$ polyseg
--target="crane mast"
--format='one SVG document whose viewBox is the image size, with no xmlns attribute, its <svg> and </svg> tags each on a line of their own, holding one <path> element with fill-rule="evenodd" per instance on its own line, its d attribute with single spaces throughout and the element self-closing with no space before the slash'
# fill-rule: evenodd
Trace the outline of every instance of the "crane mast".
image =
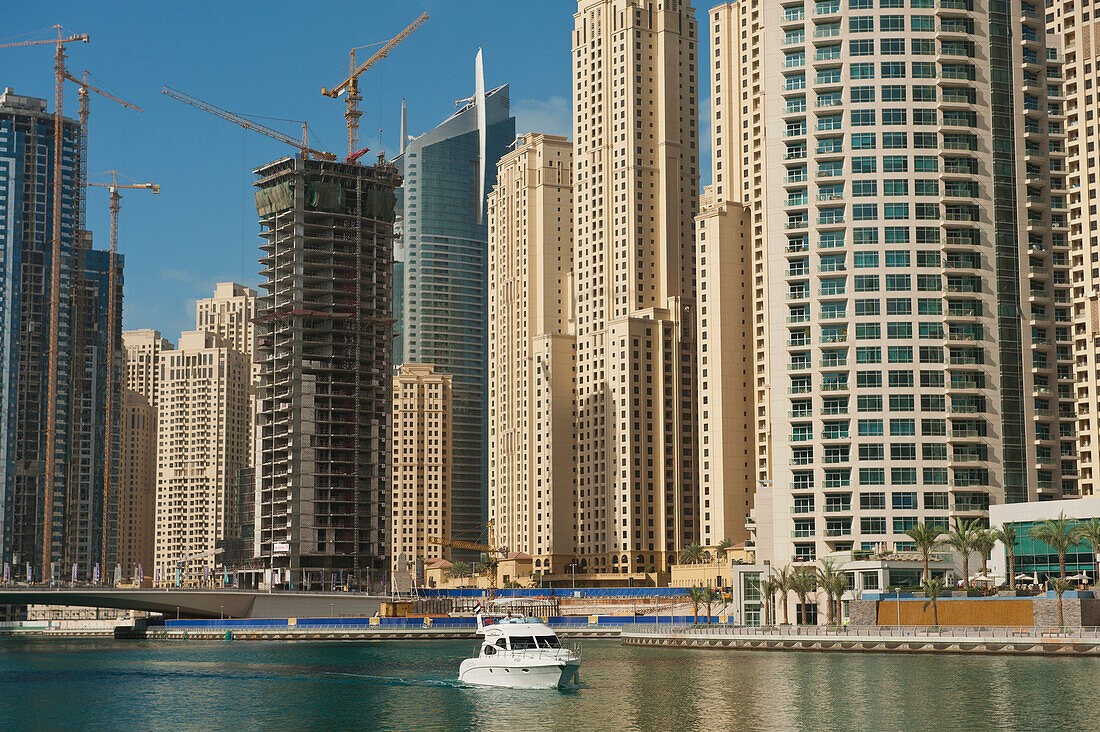
<svg viewBox="0 0 1100 732">
<path fill-rule="evenodd" d="M 117 328 L 116 302 L 118 297 L 117 282 L 117 255 L 118 221 L 121 197 L 118 189 L 140 189 L 149 190 L 158 195 L 161 187 L 156 183 L 119 184 L 117 170 L 106 171 L 112 176 L 112 183 L 100 183 L 84 182 L 85 187 L 106 187 L 109 191 L 110 237 L 108 288 L 108 324 L 107 333 L 108 347 L 107 360 L 109 372 L 108 379 L 109 388 L 114 382 L 113 375 L 121 345 L 114 339 Z M 110 506 L 114 495 L 113 448 L 113 421 L 114 411 L 112 400 L 108 399 L 104 452 L 104 495 L 102 511 L 103 527 L 103 556 L 105 564 L 108 557 Z"/>
<path fill-rule="evenodd" d="M 425 12 L 410 24 L 406 28 L 356 68 L 356 50 L 363 47 L 352 48 L 349 53 L 349 77 L 332 89 L 322 88 L 322 95 L 335 99 L 347 91 L 346 109 L 345 116 L 347 127 L 348 153 L 349 158 L 359 149 L 358 138 L 359 118 L 363 115 L 358 106 L 362 98 L 359 94 L 358 85 L 358 77 L 378 62 L 429 19 L 429 15 Z"/>
</svg>

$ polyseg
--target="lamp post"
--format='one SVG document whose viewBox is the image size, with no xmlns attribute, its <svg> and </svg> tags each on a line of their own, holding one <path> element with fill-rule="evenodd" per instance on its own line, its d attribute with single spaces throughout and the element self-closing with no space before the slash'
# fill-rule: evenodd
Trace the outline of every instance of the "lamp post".
<svg viewBox="0 0 1100 732">
<path fill-rule="evenodd" d="M 330 602 L 330 617 L 335 617 L 334 610 L 334 602 Z"/>
<path fill-rule="evenodd" d="M 225 618 L 224 617 L 224 605 L 219 605 L 220 610 L 220 614 L 219 616 L 220 620 Z"/>
</svg>

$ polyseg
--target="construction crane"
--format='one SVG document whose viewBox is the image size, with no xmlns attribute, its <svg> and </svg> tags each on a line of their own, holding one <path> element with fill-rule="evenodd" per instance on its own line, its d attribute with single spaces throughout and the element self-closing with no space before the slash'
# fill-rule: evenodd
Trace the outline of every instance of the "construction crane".
<svg viewBox="0 0 1100 732">
<path fill-rule="evenodd" d="M 43 494 L 42 553 L 43 567 L 49 567 L 52 561 L 53 493 L 55 476 L 57 387 L 60 293 L 61 225 L 63 199 L 62 192 L 62 177 L 59 173 L 63 168 L 63 134 L 64 82 L 69 77 L 66 66 L 65 44 L 78 42 L 87 43 L 91 40 L 89 34 L 64 35 L 62 26 L 56 25 L 51 27 L 57 34 L 55 39 L 22 41 L 0 44 L 0 48 L 55 44 L 54 65 L 55 77 L 54 146 L 52 201 L 51 272 L 50 314 L 47 383 L 47 434 Z"/>
<path fill-rule="evenodd" d="M 246 129 L 255 131 L 290 145 L 298 149 L 303 159 L 308 159 L 312 156 L 319 160 L 333 161 L 337 159 L 334 154 L 315 150 L 309 147 L 308 132 L 308 124 L 302 121 L 303 135 L 301 142 L 283 133 L 255 122 L 239 114 L 228 111 L 169 87 L 165 86 L 162 90 L 163 94 L 238 125 Z"/>
<path fill-rule="evenodd" d="M 484 563 L 489 575 L 489 590 L 495 590 L 497 586 L 497 568 L 500 560 L 506 558 L 508 554 L 508 548 L 495 546 L 493 527 L 491 522 L 487 524 L 488 532 L 488 544 L 449 539 L 438 536 L 426 536 L 425 543 L 430 544 L 482 552 L 486 555 Z M 499 558 L 493 554 L 500 554 Z"/>
<path fill-rule="evenodd" d="M 111 183 L 84 182 L 85 187 L 106 187 L 109 193 L 110 233 L 108 315 L 108 327 L 107 331 L 108 345 L 107 359 L 108 369 L 108 385 L 113 384 L 113 373 L 121 344 L 115 340 L 116 328 L 117 277 L 116 268 L 118 229 L 118 218 L 121 198 L 120 189 L 138 189 L 149 190 L 158 195 L 161 187 L 155 183 L 119 184 L 117 171 L 111 170 L 105 173 L 111 175 Z M 103 558 L 106 563 L 108 556 L 108 541 L 111 500 L 114 493 L 112 466 L 113 450 L 113 403 L 109 398 L 106 416 L 103 515 Z"/>
<path fill-rule="evenodd" d="M 410 24 L 406 28 L 356 68 L 356 51 L 367 46 L 352 48 L 349 53 L 349 77 L 331 90 L 322 87 L 321 94 L 334 99 L 347 91 L 346 109 L 345 116 L 347 124 L 348 154 L 349 162 L 354 162 L 353 156 L 357 151 L 356 159 L 364 153 L 367 149 L 359 150 L 358 143 L 359 118 L 364 114 L 359 110 L 359 103 L 362 99 L 358 90 L 358 77 L 378 62 L 429 19 L 429 15 L 425 12 Z"/>
</svg>

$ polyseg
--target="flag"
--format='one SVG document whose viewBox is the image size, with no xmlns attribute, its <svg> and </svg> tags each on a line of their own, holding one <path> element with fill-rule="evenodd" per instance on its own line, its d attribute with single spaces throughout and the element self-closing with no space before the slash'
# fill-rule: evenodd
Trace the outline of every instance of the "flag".
<svg viewBox="0 0 1100 732">
<path fill-rule="evenodd" d="M 337 577 L 335 573 L 332 576 L 332 591 L 336 592 L 337 588 Z"/>
<path fill-rule="evenodd" d="M 137 582 L 140 585 L 143 581 L 144 578 L 142 565 L 138 564 L 136 572 Z"/>
<path fill-rule="evenodd" d="M 97 562 L 94 567 L 93 579 L 93 583 L 98 584 L 100 580 L 100 566 Z"/>
<path fill-rule="evenodd" d="M 3 579 L 5 583 L 10 582 L 11 568 L 9 563 L 5 562 L 3 566 Z"/>
<path fill-rule="evenodd" d="M 78 564 L 73 562 L 71 573 L 71 579 L 72 583 L 76 583 L 78 579 Z"/>
<path fill-rule="evenodd" d="M 158 586 L 161 584 L 161 567 L 155 567 L 154 582 L 155 585 Z"/>
<path fill-rule="evenodd" d="M 203 581 L 204 585 L 209 584 L 211 575 L 210 565 L 204 565 L 203 570 Z"/>
<path fill-rule="evenodd" d="M 235 588 L 239 588 L 239 574 L 237 570 L 234 571 L 233 582 L 233 587 Z"/>
<path fill-rule="evenodd" d="M 223 587 L 228 587 L 229 583 L 228 570 L 226 567 L 223 567 Z"/>
<path fill-rule="evenodd" d="M 30 562 L 26 562 L 26 578 L 28 583 L 33 582 L 33 568 Z"/>
</svg>

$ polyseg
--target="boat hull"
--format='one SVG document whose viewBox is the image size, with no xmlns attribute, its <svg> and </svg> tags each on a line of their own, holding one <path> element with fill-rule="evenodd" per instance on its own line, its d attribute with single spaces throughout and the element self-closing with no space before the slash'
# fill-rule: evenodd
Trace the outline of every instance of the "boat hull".
<svg viewBox="0 0 1100 732">
<path fill-rule="evenodd" d="M 578 683 L 579 661 L 569 661 L 514 663 L 502 663 L 479 659 L 465 659 L 460 668 L 459 681 L 468 685 L 534 689 L 568 688 Z"/>
</svg>

